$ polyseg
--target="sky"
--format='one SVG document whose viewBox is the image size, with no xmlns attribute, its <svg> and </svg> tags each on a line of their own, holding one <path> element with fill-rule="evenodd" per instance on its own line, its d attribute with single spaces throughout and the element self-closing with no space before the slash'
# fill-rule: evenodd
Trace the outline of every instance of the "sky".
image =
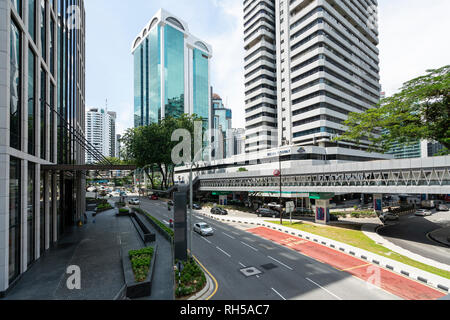
<svg viewBox="0 0 450 320">
<path fill-rule="evenodd" d="M 85 0 L 86 14 L 86 108 L 95 107 L 104 107 L 107 99 L 108 110 L 117 112 L 117 133 L 122 133 L 133 125 L 133 58 L 131 52 L 131 45 L 136 36 L 150 20 L 159 8 L 163 8 L 188 23 L 190 33 L 213 46 L 213 57 L 211 61 L 211 84 L 214 88 L 214 92 L 220 95 L 227 107 L 233 109 L 233 128 L 245 128 L 244 84 L 243 13 L 242 0 L 191 0 L 187 1 L 173 0 Z M 448 41 L 450 0 L 379 0 L 379 16 L 381 85 L 388 96 L 397 92 L 404 82 L 423 74 L 428 70 L 450 64 L 450 41 Z"/>
</svg>

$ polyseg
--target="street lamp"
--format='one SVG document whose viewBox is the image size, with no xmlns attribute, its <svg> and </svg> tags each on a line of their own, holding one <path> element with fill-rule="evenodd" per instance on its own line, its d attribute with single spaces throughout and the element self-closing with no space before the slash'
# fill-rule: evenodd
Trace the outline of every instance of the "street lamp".
<svg viewBox="0 0 450 320">
<path fill-rule="evenodd" d="M 192 247 L 192 220 L 193 200 L 193 174 L 192 170 L 193 166 L 198 162 L 196 160 L 199 155 L 205 151 L 212 148 L 211 144 L 209 146 L 200 149 L 195 155 L 190 165 L 189 184 L 190 188 L 189 205 L 190 210 L 189 211 L 189 253 L 192 257 L 192 251 L 191 253 Z"/>
</svg>

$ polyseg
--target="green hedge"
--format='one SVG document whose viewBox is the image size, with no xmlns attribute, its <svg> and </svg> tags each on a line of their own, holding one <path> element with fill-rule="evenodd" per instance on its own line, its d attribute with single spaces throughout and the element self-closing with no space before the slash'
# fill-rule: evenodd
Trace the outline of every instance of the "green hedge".
<svg viewBox="0 0 450 320">
<path fill-rule="evenodd" d="M 108 203 L 104 204 L 99 204 L 97 207 L 97 212 L 107 211 L 108 210 L 113 209 L 113 207 Z"/>
<path fill-rule="evenodd" d="M 331 215 L 342 217 L 346 217 L 348 215 L 352 215 L 350 216 L 354 218 L 367 217 L 377 217 L 376 213 L 373 211 L 369 211 L 360 211 L 342 212 L 332 212 Z"/>
<path fill-rule="evenodd" d="M 189 296 L 198 292 L 203 289 L 206 284 L 206 277 L 204 273 L 194 259 L 190 258 L 187 262 L 184 262 L 184 267 L 181 272 L 175 271 L 175 276 L 177 288 L 176 289 L 176 296 L 179 298 Z M 178 266 L 178 261 L 176 263 Z"/>
<path fill-rule="evenodd" d="M 135 211 L 145 215 L 151 219 L 153 221 L 162 229 L 167 233 L 173 238 L 174 238 L 174 231 L 170 228 L 160 221 L 143 210 L 139 208 L 134 208 Z"/>
<path fill-rule="evenodd" d="M 119 211 L 119 213 L 125 213 L 123 214 L 128 213 L 129 213 L 129 209 L 125 208 L 120 208 Z"/>
<path fill-rule="evenodd" d="M 131 263 L 136 282 L 142 282 L 146 280 L 149 272 L 152 257 L 154 253 L 154 247 L 149 247 L 139 250 L 133 250 L 129 251 L 129 256 Z"/>
</svg>

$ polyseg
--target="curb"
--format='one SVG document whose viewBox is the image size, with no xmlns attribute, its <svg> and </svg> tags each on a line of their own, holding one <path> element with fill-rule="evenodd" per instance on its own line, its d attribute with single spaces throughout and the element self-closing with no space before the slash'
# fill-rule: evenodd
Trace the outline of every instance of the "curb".
<svg viewBox="0 0 450 320">
<path fill-rule="evenodd" d="M 283 232 L 308 240 L 347 254 L 384 268 L 395 273 L 427 285 L 445 293 L 450 293 L 450 280 L 428 272 L 421 270 L 373 253 L 333 240 L 287 227 L 275 225 L 265 222 L 256 223 L 256 225 Z M 218 221 L 231 222 L 236 222 L 236 218 L 232 219 L 228 219 L 218 218 L 210 214 L 201 212 L 200 214 L 204 216 Z M 244 223 L 244 219 L 240 221 L 236 223 Z"/>
<path fill-rule="evenodd" d="M 431 232 L 426 235 L 427 237 L 428 238 L 433 241 L 445 246 L 446 247 L 450 248 L 450 245 L 447 243 L 445 243 L 441 241 L 436 239 L 436 238 L 431 234 L 435 231 Z"/>
<path fill-rule="evenodd" d="M 207 282 L 206 286 L 199 292 L 193 296 L 186 300 L 205 300 L 211 296 L 215 289 L 214 283 L 208 272 L 204 268 L 202 264 L 194 257 L 194 258 L 199 265 L 200 267 L 203 271 L 205 275 Z"/>
</svg>

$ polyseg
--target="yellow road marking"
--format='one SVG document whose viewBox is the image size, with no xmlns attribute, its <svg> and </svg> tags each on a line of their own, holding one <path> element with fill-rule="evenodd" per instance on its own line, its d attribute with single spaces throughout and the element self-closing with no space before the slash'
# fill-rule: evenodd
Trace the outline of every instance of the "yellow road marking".
<svg viewBox="0 0 450 320">
<path fill-rule="evenodd" d="M 211 277 L 215 284 L 215 289 L 213 293 L 207 298 L 204 300 L 209 300 L 217 293 L 218 287 L 218 283 L 216 279 L 212 275 L 203 265 L 193 254 L 192 256 L 196 261 L 208 274 Z"/>
<path fill-rule="evenodd" d="M 360 265 L 361 266 L 356 266 L 354 267 L 341 270 L 342 271 L 349 271 L 365 267 L 371 266 L 373 264 L 369 263 L 368 264 Z"/>
</svg>

